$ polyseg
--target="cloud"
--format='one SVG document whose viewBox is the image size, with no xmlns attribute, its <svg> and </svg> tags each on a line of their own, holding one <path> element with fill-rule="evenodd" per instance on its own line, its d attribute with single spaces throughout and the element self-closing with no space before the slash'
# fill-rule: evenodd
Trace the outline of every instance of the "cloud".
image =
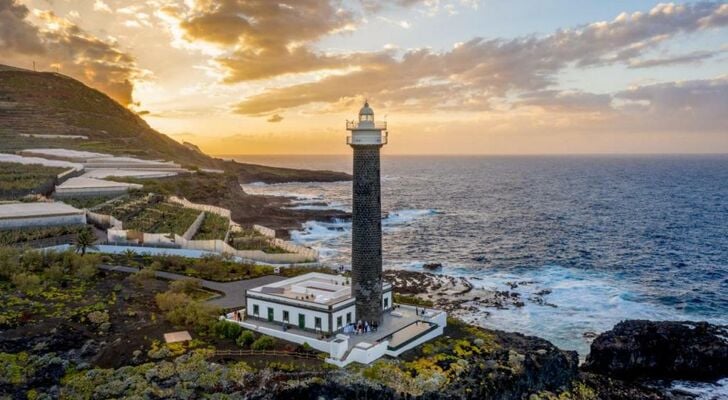
<svg viewBox="0 0 728 400">
<path fill-rule="evenodd" d="M 189 1 L 191 6 L 187 8 L 176 8 L 170 16 L 176 18 L 186 40 L 192 42 L 201 41 L 226 49 L 226 54 L 216 60 L 226 74 L 225 81 L 230 83 L 269 78 L 284 74 L 317 71 L 325 69 L 342 68 L 350 64 L 350 58 L 345 56 L 334 56 L 315 52 L 308 47 L 309 43 L 334 32 L 350 29 L 354 25 L 353 15 L 335 2 L 326 0 L 301 0 L 289 3 L 283 3 L 264 0 L 239 1 L 227 0 L 213 2 L 206 0 Z"/>
<path fill-rule="evenodd" d="M 23 5 L 17 3 L 13 0 L 0 0 L 0 54 L 7 54 L 15 52 L 22 54 L 41 54 L 45 52 L 45 48 L 39 37 L 39 32 L 36 27 L 24 21 L 29 14 L 28 8 Z"/>
<path fill-rule="evenodd" d="M 133 57 L 119 49 L 114 45 L 87 33 L 75 24 L 48 11 L 37 11 L 36 16 L 42 23 L 42 28 L 33 24 L 28 20 L 29 12 L 27 7 L 13 0 L 0 0 L 0 54 L 4 59 L 28 66 L 31 61 L 37 61 L 37 65 L 42 68 L 57 68 L 63 73 L 74 77 L 104 92 L 121 103 L 127 105 L 132 103 L 132 80 L 140 74 Z"/>
<path fill-rule="evenodd" d="M 728 76 L 714 79 L 694 80 L 679 82 L 671 82 L 648 85 L 638 86 L 616 93 L 615 98 L 627 102 L 620 107 L 620 112 L 628 118 L 632 118 L 626 125 L 637 127 L 654 128 L 670 130 L 700 130 L 705 131 L 728 132 L 728 114 L 726 110 L 728 106 Z"/>
<path fill-rule="evenodd" d="M 543 90 L 522 95 L 516 105 L 519 106 L 538 106 L 548 111 L 565 112 L 607 112 L 611 111 L 612 96 L 608 94 L 597 94 L 580 91 L 569 91 Z"/>
<path fill-rule="evenodd" d="M 281 115 L 277 114 L 274 114 L 267 119 L 267 122 L 274 123 L 280 122 L 284 119 Z"/>
<path fill-rule="evenodd" d="M 662 66 L 669 66 L 683 64 L 695 64 L 714 57 L 722 53 L 724 51 L 697 51 L 686 54 L 655 59 L 637 60 L 631 61 L 629 64 L 629 68 L 635 69 L 642 68 L 648 68 Z"/>
<path fill-rule="evenodd" d="M 112 13 L 113 11 L 109 5 L 107 4 L 102 0 L 95 0 L 94 4 L 93 5 L 93 9 L 96 11 L 108 13 Z"/>
<path fill-rule="evenodd" d="M 267 62 L 271 62 L 270 74 L 281 74 L 315 69 L 316 65 L 330 67 L 343 63 L 359 67 L 351 73 L 326 77 L 321 80 L 274 89 L 250 97 L 236 106 L 236 111 L 241 114 L 258 115 L 313 103 L 338 103 L 357 96 L 365 96 L 386 104 L 392 109 L 488 109 L 493 99 L 506 97 L 512 94 L 535 92 L 547 89 L 556 83 L 558 73 L 569 66 L 584 67 L 632 62 L 649 50 L 676 35 L 728 24 L 728 19 L 722 17 L 727 11 L 723 4 L 712 3 L 696 3 L 684 5 L 659 4 L 648 12 L 622 13 L 610 22 L 598 22 L 571 29 L 562 29 L 544 37 L 528 36 L 508 40 L 476 38 L 445 52 L 437 53 L 427 49 L 408 50 L 399 58 L 387 53 L 379 53 L 374 57 L 362 54 L 337 56 L 323 55 L 321 60 L 316 60 L 317 54 L 307 49 L 301 59 L 308 60 L 304 68 L 263 59 L 257 64 L 251 59 L 247 65 L 225 64 L 232 75 L 243 73 L 236 81 L 251 77 L 243 74 L 258 70 L 265 71 Z M 560 101 L 571 101 L 568 97 Z"/>
</svg>

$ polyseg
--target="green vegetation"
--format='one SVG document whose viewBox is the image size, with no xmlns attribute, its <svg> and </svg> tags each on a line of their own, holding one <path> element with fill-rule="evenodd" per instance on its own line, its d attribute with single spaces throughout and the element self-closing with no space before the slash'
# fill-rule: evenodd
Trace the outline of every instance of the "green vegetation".
<svg viewBox="0 0 728 400">
<path fill-rule="evenodd" d="M 561 392 L 558 395 L 550 392 L 540 392 L 529 397 L 529 400 L 599 400 L 599 397 L 594 389 L 582 382 L 573 382 L 569 389 Z"/>
<path fill-rule="evenodd" d="M 85 255 L 88 248 L 95 248 L 96 238 L 91 230 L 87 228 L 87 229 L 80 230 L 76 236 L 75 245 L 75 249 L 77 253 L 80 252 L 82 256 Z"/>
<path fill-rule="evenodd" d="M 88 197 L 66 198 L 59 199 L 59 200 L 74 207 L 81 209 L 90 209 L 103 203 L 110 200 L 112 198 L 107 196 L 108 197 Z"/>
<path fill-rule="evenodd" d="M 271 350 L 276 346 L 276 341 L 273 337 L 267 336 L 262 336 L 257 339 L 251 344 L 251 350 Z"/>
<path fill-rule="evenodd" d="M 202 199 L 224 199 L 230 196 L 230 185 L 234 185 L 239 189 L 236 176 L 232 174 L 216 174 L 200 172 L 199 173 L 154 179 L 143 179 L 128 177 L 111 177 L 109 179 L 121 182 L 141 184 L 144 192 L 155 193 L 166 196 L 173 195 L 184 197 L 193 202 Z"/>
<path fill-rule="evenodd" d="M 223 240 L 227 232 L 230 223 L 229 219 L 225 218 L 213 213 L 207 212 L 199 229 L 194 236 L 192 240 L 211 240 L 216 239 Z"/>
<path fill-rule="evenodd" d="M 272 244 L 270 238 L 262 234 L 251 228 L 245 229 L 245 228 L 240 231 L 230 233 L 229 238 L 231 246 L 238 250 L 260 250 L 267 253 L 287 253 L 287 251 L 279 247 Z"/>
<path fill-rule="evenodd" d="M 61 398 L 68 399 L 153 398 L 198 398 L 195 394 L 205 393 L 204 398 L 230 398 L 227 396 L 213 393 L 230 393 L 244 390 L 246 378 L 254 371 L 245 362 L 229 363 L 225 365 L 208 362 L 209 350 L 194 350 L 171 361 L 166 360 L 115 369 L 102 369 L 98 368 L 75 372 L 70 372 L 62 379 Z"/>
<path fill-rule="evenodd" d="M 255 336 L 252 331 L 246 330 L 244 330 L 239 336 L 236 340 L 236 342 L 239 346 L 244 347 L 248 347 L 252 345 L 252 344 L 255 340 Z"/>
<path fill-rule="evenodd" d="M 418 396 L 426 392 L 438 391 L 467 371 L 476 358 L 492 354 L 499 348 L 492 334 L 473 326 L 468 325 L 459 320 L 450 318 L 447 325 L 453 336 L 444 336 L 432 341 L 428 342 L 416 350 L 414 355 L 410 356 L 408 361 L 404 359 L 390 360 L 379 360 L 369 366 L 363 368 L 360 372 L 363 377 L 380 383 L 392 388 L 396 391 Z"/>
<path fill-rule="evenodd" d="M 49 167 L 35 164 L 29 165 L 17 163 L 0 163 L 0 200 L 13 200 L 31 193 L 42 194 L 46 194 L 51 191 L 56 180 L 56 176 L 67 169 L 56 167 Z"/>
<path fill-rule="evenodd" d="M 406 304 L 419 306 L 426 307 L 433 307 L 434 303 L 431 300 L 423 299 L 413 295 L 394 293 L 394 302 L 400 304 Z"/>
<path fill-rule="evenodd" d="M 173 290 L 168 290 L 167 292 L 156 294 L 155 299 L 157 305 L 168 321 L 177 326 L 192 328 L 198 333 L 207 334 L 211 333 L 215 334 L 219 322 L 216 317 L 220 315 L 220 310 L 205 303 L 195 300 L 186 293 Z M 239 332 L 230 338 L 234 340 Z"/>
<path fill-rule="evenodd" d="M 0 246 L 15 245 L 22 245 L 32 241 L 53 238 L 70 235 L 77 235 L 78 233 L 87 229 L 86 225 L 79 225 L 77 226 L 66 226 L 39 228 L 35 228 L 11 230 L 6 230 L 0 231 Z"/>
<path fill-rule="evenodd" d="M 108 300 L 93 291 L 93 278 L 101 261 L 101 256 L 94 254 L 83 257 L 70 251 L 63 252 L 22 250 L 13 248 L 0 247 L 0 305 L 0 327 L 9 327 L 49 318 L 84 319 L 89 312 L 104 310 Z"/>
<path fill-rule="evenodd" d="M 237 340 L 240 336 L 243 331 L 243 329 L 240 325 L 226 321 L 219 321 L 214 325 L 213 330 L 214 334 L 220 338 L 228 339 L 233 340 Z"/>
<path fill-rule="evenodd" d="M 273 266 L 238 263 L 224 256 L 211 255 L 199 259 L 195 259 L 178 256 L 156 256 L 131 254 L 133 255 L 110 255 L 113 261 L 119 265 L 130 265 L 130 259 L 134 265 L 148 266 L 158 270 L 181 274 L 196 278 L 218 281 L 229 281 L 253 278 L 273 274 L 274 270 Z"/>
<path fill-rule="evenodd" d="M 185 208 L 175 204 L 165 203 L 156 203 L 158 204 L 149 205 L 138 212 L 132 219 L 122 220 L 126 229 L 135 230 L 148 233 L 169 233 L 181 235 L 189 228 L 198 216 L 200 212 L 196 210 Z"/>
</svg>

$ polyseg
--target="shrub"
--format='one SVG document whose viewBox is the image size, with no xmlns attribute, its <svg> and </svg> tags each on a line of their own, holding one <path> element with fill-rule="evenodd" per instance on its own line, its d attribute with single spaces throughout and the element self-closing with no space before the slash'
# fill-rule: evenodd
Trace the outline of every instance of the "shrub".
<svg viewBox="0 0 728 400">
<path fill-rule="evenodd" d="M 202 287 L 200 281 L 196 279 L 185 279 L 181 280 L 170 282 L 170 291 L 177 293 L 183 293 L 188 295 L 196 291 L 201 290 Z"/>
<path fill-rule="evenodd" d="M 242 328 L 240 325 L 226 321 L 218 321 L 214 327 L 214 331 L 217 336 L 221 338 L 230 339 L 234 340 L 238 338 L 242 332 Z"/>
<path fill-rule="evenodd" d="M 131 278 L 133 279 L 135 283 L 140 284 L 141 284 L 146 281 L 152 279 L 154 279 L 156 275 L 154 270 L 148 268 L 144 268 L 142 269 L 141 269 L 137 272 L 133 274 Z"/>
<path fill-rule="evenodd" d="M 251 346 L 251 349 L 256 350 L 270 350 L 274 348 L 276 342 L 274 338 L 269 336 L 262 336 L 254 341 Z"/>
<path fill-rule="evenodd" d="M 105 323 L 109 321 L 109 314 L 106 312 L 97 311 L 93 311 L 87 315 L 87 319 L 92 323 L 98 325 Z"/>
<path fill-rule="evenodd" d="M 246 330 L 244 330 L 239 336 L 236 341 L 237 344 L 242 347 L 249 347 L 255 340 L 255 338 L 253 332 Z"/>
<path fill-rule="evenodd" d="M 19 273 L 14 275 L 13 275 L 11 279 L 13 284 L 17 289 L 26 294 L 31 293 L 37 292 L 41 287 L 40 283 L 40 279 L 37 275 L 29 273 Z"/>
</svg>

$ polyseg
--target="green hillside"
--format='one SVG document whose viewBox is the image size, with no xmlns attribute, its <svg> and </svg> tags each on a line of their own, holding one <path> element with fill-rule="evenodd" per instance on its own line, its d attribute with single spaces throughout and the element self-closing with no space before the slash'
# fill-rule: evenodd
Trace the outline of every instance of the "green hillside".
<svg viewBox="0 0 728 400">
<path fill-rule="evenodd" d="M 29 148 L 66 148 L 132 156 L 147 159 L 163 159 L 177 162 L 183 165 L 223 169 L 238 176 L 241 182 L 259 181 L 272 182 L 301 181 L 324 181 L 345 180 L 350 178 L 347 174 L 325 171 L 307 171 L 251 165 L 221 160 L 206 155 L 194 146 L 181 144 L 153 129 L 141 118 L 103 93 L 67 76 L 49 72 L 35 72 L 8 66 L 0 65 L 0 152 L 13 152 Z M 85 135 L 89 140 L 56 139 L 29 137 L 22 135 Z"/>
</svg>

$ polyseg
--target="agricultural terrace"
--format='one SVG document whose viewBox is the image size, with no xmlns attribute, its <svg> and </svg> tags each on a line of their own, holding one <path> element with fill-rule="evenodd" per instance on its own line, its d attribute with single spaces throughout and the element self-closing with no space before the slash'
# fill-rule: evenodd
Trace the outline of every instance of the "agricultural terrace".
<svg viewBox="0 0 728 400">
<path fill-rule="evenodd" d="M 179 205 L 167 203 L 157 203 L 144 208 L 131 219 L 122 220 L 125 229 L 127 229 L 150 233 L 171 233 L 181 235 L 188 229 L 199 215 L 200 211 L 181 207 Z"/>
<path fill-rule="evenodd" d="M 267 253 L 287 253 L 287 251 L 277 246 L 273 245 L 268 237 L 263 235 L 251 228 L 244 228 L 242 231 L 230 233 L 229 241 L 231 246 L 238 250 L 260 250 Z"/>
<path fill-rule="evenodd" d="M 5 163 L 0 163 L 0 199 L 6 200 L 15 199 L 34 192 L 36 193 L 49 191 L 54 183 L 57 175 L 65 171 L 65 168 L 55 167 L 51 167 L 35 164 Z"/>
<path fill-rule="evenodd" d="M 228 219 L 213 213 L 206 212 L 202 223 L 192 240 L 213 240 L 217 239 L 222 240 L 224 239 L 228 229 L 230 221 Z"/>
<path fill-rule="evenodd" d="M 20 246 L 33 243 L 31 242 L 47 239 L 60 239 L 64 237 L 71 236 L 75 237 L 79 232 L 88 228 L 84 225 L 78 225 L 76 226 L 64 226 L 22 229 L 4 230 L 0 231 L 0 246 Z"/>
<path fill-rule="evenodd" d="M 100 196 L 98 197 L 65 197 L 59 201 L 61 201 L 72 206 L 76 208 L 83 209 L 92 209 L 108 201 L 113 197 L 109 196 Z"/>
<path fill-rule="evenodd" d="M 275 268 L 269 265 L 240 263 L 224 256 L 216 255 L 211 255 L 196 259 L 179 256 L 167 255 L 156 255 L 140 254 L 130 251 L 123 254 L 108 254 L 109 263 L 115 265 L 138 267 L 175 273 L 195 278 L 221 282 L 225 282 L 256 278 L 267 275 L 275 274 Z M 319 267 L 290 265 L 292 266 L 280 269 L 280 275 L 286 277 L 292 277 L 311 272 L 321 272 L 332 273 L 331 269 L 323 266 Z"/>
<path fill-rule="evenodd" d="M 162 196 L 148 195 L 136 192 L 126 197 L 111 201 L 99 207 L 94 211 L 103 214 L 108 214 L 122 221 L 124 228 L 149 233 L 171 233 L 181 235 L 186 231 L 199 215 L 200 211 L 184 208 L 178 205 L 163 202 Z"/>
</svg>

